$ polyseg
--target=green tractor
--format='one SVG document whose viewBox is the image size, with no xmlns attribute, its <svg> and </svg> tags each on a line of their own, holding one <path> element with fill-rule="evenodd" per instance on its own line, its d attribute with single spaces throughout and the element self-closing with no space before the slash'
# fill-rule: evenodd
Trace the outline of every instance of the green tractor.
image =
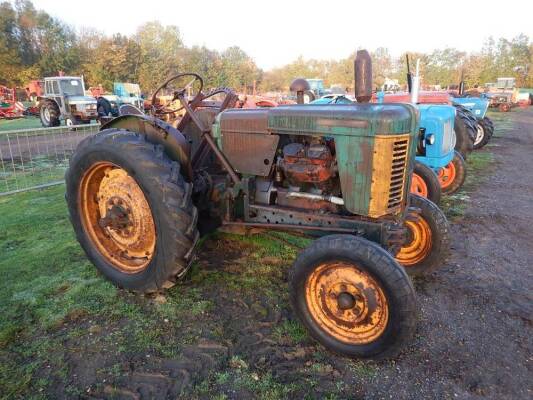
<svg viewBox="0 0 533 400">
<path fill-rule="evenodd" d="M 431 271 L 441 263 L 448 247 L 448 223 L 442 212 L 429 200 L 409 193 L 419 135 L 416 109 L 407 104 L 370 104 L 371 88 L 371 61 L 367 51 L 359 51 L 355 60 L 357 105 L 294 105 L 260 109 L 234 109 L 237 97 L 231 89 L 222 88 L 204 94 L 202 77 L 192 73 L 179 74 L 165 82 L 154 94 L 152 104 L 156 104 L 157 92 L 175 85 L 174 98 L 186 112 L 176 128 L 150 115 L 123 115 L 103 125 L 99 133 L 82 141 L 71 159 L 66 178 L 66 199 L 77 238 L 89 258 L 103 275 L 120 287 L 142 293 L 155 293 L 170 287 L 185 275 L 193 260 L 199 237 L 218 228 L 246 230 L 256 228 L 303 232 L 318 238 L 298 256 L 289 273 L 290 299 L 296 314 L 314 338 L 330 350 L 352 357 L 390 358 L 414 334 L 417 316 L 416 296 L 408 273 L 419 274 Z M 180 111 L 164 107 L 157 109 L 158 115 Z"/>
</svg>

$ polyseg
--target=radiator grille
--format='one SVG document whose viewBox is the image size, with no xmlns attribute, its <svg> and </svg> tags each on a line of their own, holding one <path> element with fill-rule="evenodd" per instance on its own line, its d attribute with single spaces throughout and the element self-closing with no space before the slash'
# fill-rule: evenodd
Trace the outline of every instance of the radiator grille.
<svg viewBox="0 0 533 400">
<path fill-rule="evenodd" d="M 401 205 L 402 203 L 407 162 L 409 147 L 409 138 L 403 138 L 395 141 L 393 145 L 392 155 L 391 174 L 389 189 L 388 209 L 391 210 Z"/>
</svg>

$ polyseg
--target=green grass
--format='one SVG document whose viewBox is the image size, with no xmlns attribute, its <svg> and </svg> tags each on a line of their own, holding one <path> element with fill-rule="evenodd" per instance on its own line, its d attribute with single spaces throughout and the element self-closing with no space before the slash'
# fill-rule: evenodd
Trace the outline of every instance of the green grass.
<svg viewBox="0 0 533 400">
<path fill-rule="evenodd" d="M 14 119 L 0 119 L 0 132 L 4 131 L 19 130 L 29 130 L 39 128 L 43 128 L 39 117 L 31 116 L 25 116 L 25 117 Z M 61 125 L 62 126 L 66 125 L 62 120 Z M 95 123 L 93 120 L 91 123 Z"/>
<path fill-rule="evenodd" d="M 208 329 L 214 337 L 223 333 L 222 327 L 211 321 L 215 300 L 205 295 L 218 285 L 224 285 L 227 291 L 245 299 L 260 295 L 271 299 L 273 304 L 287 305 L 287 295 L 284 280 L 284 272 L 298 250 L 290 242 L 301 245 L 308 240 L 280 233 L 281 241 L 265 235 L 245 237 L 219 233 L 207 239 L 214 252 L 222 251 L 217 246 L 233 245 L 239 256 L 224 268 L 205 268 L 197 263 L 185 282 L 165 293 L 163 303 L 117 289 L 98 274 L 94 267 L 86 258 L 75 238 L 68 218 L 64 196 L 64 185 L 0 198 L 0 314 L 0 398 L 26 398 L 42 389 L 44 394 L 58 381 L 68 383 L 69 365 L 65 358 L 68 353 L 64 343 L 89 343 L 94 350 L 111 346 L 115 364 L 131 354 L 152 354 L 162 357 L 178 357 L 182 345 L 197 342 L 201 330 Z M 275 398 L 285 390 L 269 378 L 257 384 L 249 372 L 231 376 L 233 383 L 265 394 L 265 398 Z M 295 342 L 303 340 L 307 335 L 297 323 L 285 321 L 280 327 L 278 334 L 288 335 Z M 112 374 L 116 366 L 102 366 L 102 374 Z M 254 305 L 254 311 L 261 315 L 266 312 L 261 305 Z M 65 389 L 75 393 L 78 387 L 68 385 Z"/>
<path fill-rule="evenodd" d="M 8 120 L 4 119 L 0 119 L 0 131 L 16 130 L 23 129 L 29 129 L 42 128 L 42 125 L 38 117 L 22 117 L 24 118 L 12 119 Z"/>
</svg>

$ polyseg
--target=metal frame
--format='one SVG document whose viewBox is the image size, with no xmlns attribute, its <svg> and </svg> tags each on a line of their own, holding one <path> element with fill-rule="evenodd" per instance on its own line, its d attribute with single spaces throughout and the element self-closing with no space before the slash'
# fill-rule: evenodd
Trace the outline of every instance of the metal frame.
<svg viewBox="0 0 533 400">
<path fill-rule="evenodd" d="M 4 196 L 36 189 L 44 188 L 64 183 L 63 177 L 70 156 L 74 151 L 78 143 L 86 137 L 97 132 L 100 127 L 99 123 L 72 127 L 37 128 L 35 129 L 0 131 L 0 196 Z"/>
</svg>

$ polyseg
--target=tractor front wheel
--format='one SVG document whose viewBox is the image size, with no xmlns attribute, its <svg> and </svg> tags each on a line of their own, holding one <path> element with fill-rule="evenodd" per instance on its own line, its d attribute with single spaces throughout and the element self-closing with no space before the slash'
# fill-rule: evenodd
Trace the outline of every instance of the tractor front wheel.
<svg viewBox="0 0 533 400">
<path fill-rule="evenodd" d="M 466 171 L 466 164 L 463 158 L 459 152 L 455 151 L 454 157 L 450 163 L 444 167 L 439 170 L 438 177 L 441 187 L 442 193 L 447 194 L 453 194 L 461 188 L 465 181 L 467 172 Z"/>
<path fill-rule="evenodd" d="M 433 203 L 427 199 L 420 196 L 411 194 L 410 197 L 410 206 L 412 209 L 404 223 L 407 230 L 407 236 L 404 244 L 396 256 L 396 260 L 405 267 L 408 274 L 414 276 L 426 274 L 433 271 L 436 267 L 440 265 L 448 251 L 449 243 L 449 225 L 443 212 Z"/>
<path fill-rule="evenodd" d="M 289 273 L 290 300 L 297 315 L 313 338 L 330 350 L 349 357 L 371 358 L 387 358 L 396 354 L 405 342 L 411 338 L 415 330 L 417 309 L 415 294 L 411 281 L 403 269 L 388 252 L 376 244 L 360 237 L 348 235 L 329 235 L 315 241 L 299 255 Z"/>
<path fill-rule="evenodd" d="M 439 204 L 441 196 L 441 188 L 438 177 L 432 169 L 420 162 L 416 161 L 411 181 L 411 193 L 417 194 L 421 196 L 429 199 L 436 204 Z"/>
<path fill-rule="evenodd" d="M 109 129 L 87 138 L 80 143 L 70 162 L 66 177 L 66 198 L 71 219 L 77 238 L 88 257 L 103 275 L 120 287 L 140 292 L 149 293 L 173 286 L 177 279 L 187 271 L 198 236 L 197 227 L 197 210 L 191 202 L 191 184 L 186 182 L 180 172 L 180 165 L 167 157 L 161 146 L 150 143 L 141 135 L 123 130 Z"/>
</svg>

